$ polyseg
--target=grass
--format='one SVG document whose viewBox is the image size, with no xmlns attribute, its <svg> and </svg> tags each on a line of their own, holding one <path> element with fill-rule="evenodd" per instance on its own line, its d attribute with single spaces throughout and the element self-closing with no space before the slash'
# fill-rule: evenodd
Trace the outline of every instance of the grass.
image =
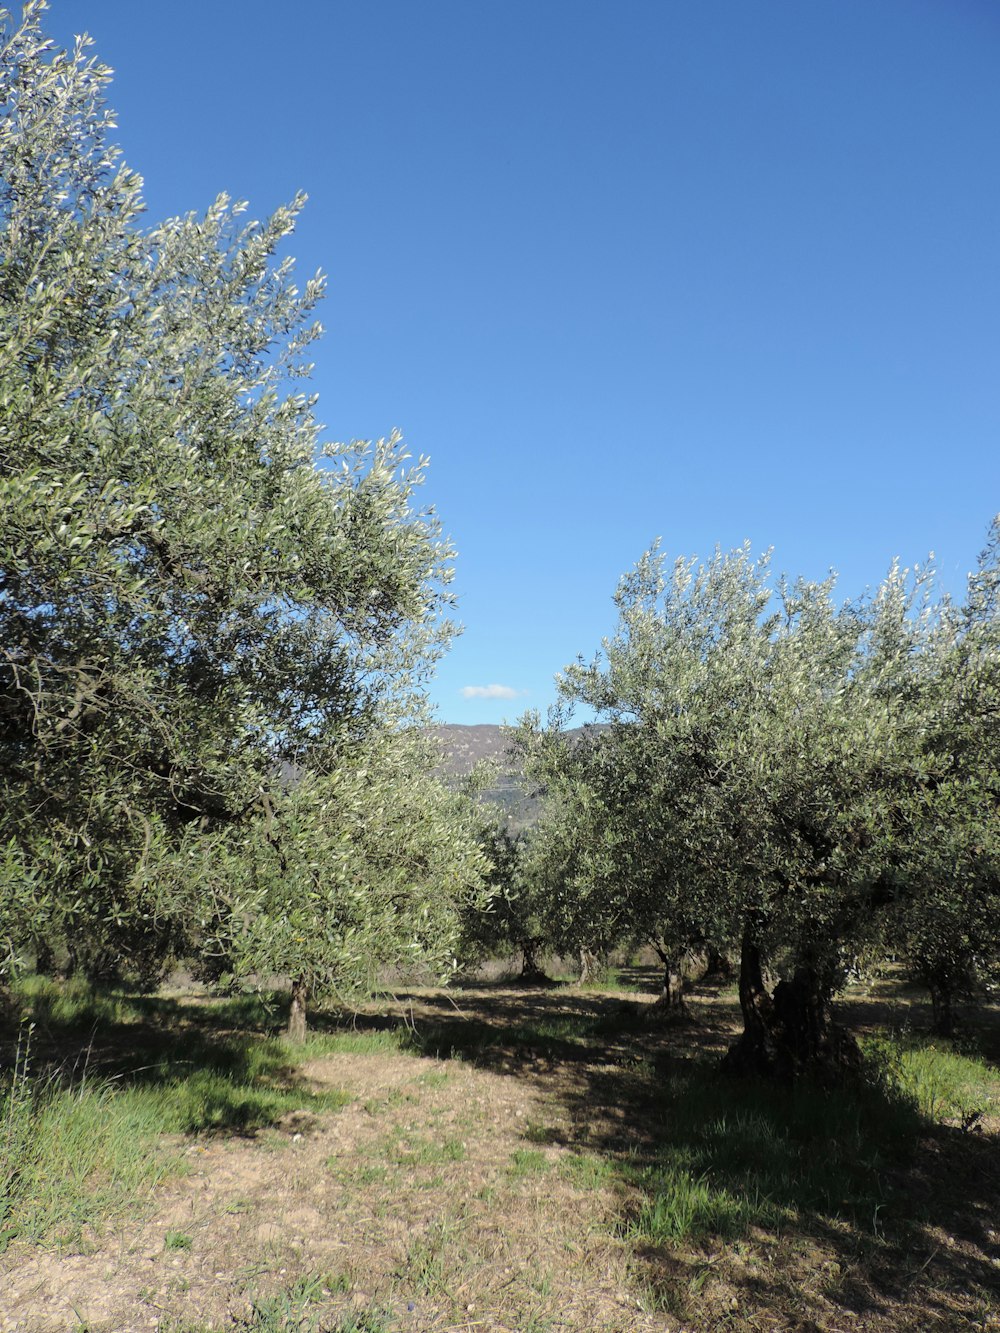
<svg viewBox="0 0 1000 1333">
<path fill-rule="evenodd" d="M 419 1293 L 429 1294 L 435 1291 L 441 1291 L 450 1296 L 446 1284 L 447 1266 L 459 1228 L 454 1218 L 447 1214 L 431 1222 L 423 1233 L 410 1242 L 403 1270 L 400 1275 Z"/>
<path fill-rule="evenodd" d="M 336 1323 L 330 1324 L 323 1312 L 314 1307 L 330 1296 L 348 1290 L 349 1284 L 342 1276 L 327 1273 L 307 1272 L 286 1286 L 253 1299 L 247 1316 L 229 1325 L 234 1333 L 391 1333 L 387 1313 L 377 1309 L 349 1310 L 338 1317 Z M 157 1324 L 159 1333 L 210 1333 L 219 1326 L 184 1320 Z"/>
<path fill-rule="evenodd" d="M 459 1059 L 487 1064 L 498 1051 L 514 1049 L 522 1056 L 530 1055 L 546 1059 L 581 1058 L 595 1040 L 621 1030 L 624 1021 L 619 1014 L 579 1013 L 540 1018 L 525 1022 L 492 1022 L 458 1017 L 426 1022 L 406 1034 L 405 1047 L 414 1053 L 441 1059 Z"/>
<path fill-rule="evenodd" d="M 913 1151 L 921 1121 L 910 1099 L 881 1089 L 833 1090 L 800 1086 L 790 1089 L 728 1081 L 711 1068 L 696 1066 L 659 1080 L 658 1141 L 652 1149 L 636 1153 L 617 1167 L 620 1178 L 637 1192 L 638 1200 L 622 1224 L 626 1235 L 661 1242 L 685 1242 L 708 1236 L 729 1239 L 747 1234 L 751 1227 L 778 1227 L 800 1215 L 845 1219 L 863 1225 L 876 1214 L 885 1220 L 892 1210 L 891 1174 Z"/>
<path fill-rule="evenodd" d="M 297 1048 L 266 1032 L 276 1016 L 267 998 L 243 997 L 195 1006 L 157 998 L 95 992 L 77 982 L 62 987 L 37 978 L 20 983 L 19 996 L 41 1033 L 95 1031 L 117 1034 L 128 1054 L 102 1052 L 99 1075 L 58 1068 L 32 1084 L 23 1055 L 0 1105 L 0 1236 L 73 1237 L 134 1197 L 145 1198 L 178 1163 L 155 1145 L 163 1134 L 257 1133 L 293 1110 L 328 1111 L 344 1104 L 348 1096 L 335 1090 L 316 1093 L 298 1083 L 294 1066 L 305 1058 L 341 1053 L 374 1055 L 432 1048 L 482 1055 L 501 1045 L 550 1056 L 594 1043 L 621 1016 L 589 1013 L 566 1014 L 507 1025 L 452 1020 L 420 1028 L 327 1030 Z M 882 1089 L 865 1095 L 734 1085 L 698 1065 L 666 1078 L 641 1061 L 628 1072 L 633 1082 L 646 1080 L 659 1105 L 658 1145 L 613 1168 L 639 1200 L 623 1221 L 624 1235 L 679 1241 L 707 1235 L 731 1237 L 801 1212 L 852 1218 L 892 1215 L 886 1172 L 914 1141 L 918 1118 L 973 1123 L 989 1105 L 989 1081 L 978 1061 L 937 1044 L 881 1039 L 868 1051 L 884 1075 Z M 389 1159 L 399 1166 L 436 1166 L 464 1161 L 467 1147 L 460 1138 L 411 1135 L 390 1146 Z M 562 1168 L 580 1188 L 599 1188 L 612 1169 L 594 1156 L 569 1160 Z M 364 1105 L 372 1116 L 396 1109 L 414 1096 L 398 1090 Z M 523 1137 L 540 1146 L 559 1142 L 559 1130 L 528 1120 Z M 513 1173 L 543 1170 L 544 1154 L 524 1150 L 513 1157 Z M 445 1087 L 447 1070 L 421 1075 L 420 1087 Z M 234 1019 L 263 1026 L 263 1031 L 231 1032 L 226 1025 Z M 137 1066 L 131 1054 L 140 1025 L 146 1062 Z"/>
<path fill-rule="evenodd" d="M 968 1129 L 981 1116 L 1000 1107 L 1000 1082 L 984 1062 L 928 1042 L 883 1038 L 869 1044 L 870 1082 L 859 1088 L 828 1089 L 799 1085 L 792 1089 L 727 1081 L 714 1068 L 695 1065 L 680 1073 L 656 1078 L 659 1123 L 655 1147 L 619 1164 L 615 1174 L 635 1191 L 638 1200 L 624 1217 L 623 1235 L 664 1244 L 714 1237 L 724 1240 L 746 1235 L 753 1227 L 784 1229 L 808 1218 L 844 1221 L 877 1237 L 922 1220 L 894 1184 L 913 1159 L 926 1125 L 956 1121 Z"/>
<path fill-rule="evenodd" d="M 350 1311 L 340 1316 L 336 1324 L 330 1327 L 330 1333 L 391 1333 L 392 1325 L 389 1312 L 378 1309 L 365 1308 L 367 1309 Z"/>
<path fill-rule="evenodd" d="M 19 1170 L 13 1178 L 8 1174 L 0 1206 L 4 1221 L 0 1246 L 18 1236 L 38 1240 L 50 1238 L 63 1243 L 78 1242 L 84 1228 L 149 1199 L 162 1178 L 181 1165 L 175 1156 L 156 1147 L 164 1128 L 162 1112 L 147 1093 L 95 1082 L 65 1089 L 53 1080 L 34 1086 L 28 1098 L 15 1088 L 8 1089 L 5 1116 L 17 1118 L 17 1134 L 22 1145 Z"/>
<path fill-rule="evenodd" d="M 951 1043 L 942 1039 L 919 1040 L 911 1034 L 904 1033 L 875 1038 L 866 1045 L 869 1055 L 886 1069 L 889 1078 L 901 1092 L 913 1102 L 922 1117 L 931 1122 L 956 1123 L 966 1129 L 972 1128 L 1000 1099 L 999 1075 L 990 1071 L 976 1055 L 962 1053 Z"/>
<path fill-rule="evenodd" d="M 176 1151 L 163 1147 L 164 1135 L 253 1134 L 272 1126 L 291 1111 L 324 1112 L 338 1109 L 350 1099 L 336 1088 L 316 1092 L 298 1080 L 293 1054 L 279 1038 L 228 1030 L 228 1021 L 245 1007 L 227 999 L 216 1006 L 179 1005 L 176 1001 L 96 992 L 78 983 L 68 983 L 64 991 L 47 979 L 31 978 L 19 984 L 18 997 L 32 1016 L 21 1032 L 33 1034 L 35 1068 L 24 1035 L 12 1073 L 0 1087 L 0 1249 L 16 1237 L 76 1244 L 85 1230 L 149 1198 L 165 1176 L 183 1168 Z M 61 1042 L 80 1031 L 90 1033 L 83 1057 L 57 1059 Z M 267 1010 L 257 1002 L 249 1011 L 258 1018 Z"/>
<path fill-rule="evenodd" d="M 571 1153 L 560 1161 L 559 1168 L 560 1175 L 578 1190 L 597 1190 L 605 1186 L 613 1175 L 613 1167 L 611 1162 L 604 1158 L 588 1154 Z"/>
<path fill-rule="evenodd" d="M 508 1172 L 512 1177 L 519 1177 L 546 1173 L 553 1166 L 544 1153 L 537 1149 L 521 1149 L 514 1152 L 511 1157 L 511 1162 Z"/>
<path fill-rule="evenodd" d="M 624 1237 L 662 1244 L 685 1241 L 709 1235 L 724 1239 L 746 1234 L 750 1226 L 775 1222 L 776 1216 L 756 1197 L 742 1197 L 712 1182 L 707 1174 L 699 1177 L 683 1168 L 666 1164 L 642 1169 L 632 1177 L 645 1195 L 636 1213 L 627 1220 L 622 1229 Z"/>
<path fill-rule="evenodd" d="M 300 1045 L 285 1042 L 284 1047 L 289 1056 L 298 1060 L 327 1055 L 344 1054 L 375 1055 L 385 1054 L 414 1053 L 418 1049 L 411 1029 L 401 1024 L 396 1027 L 380 1030 L 362 1030 L 348 1029 L 312 1032 L 307 1038 L 306 1042 Z"/>
<path fill-rule="evenodd" d="M 467 1155 L 466 1144 L 461 1140 L 454 1137 L 435 1139 L 413 1133 L 405 1133 L 385 1144 L 385 1156 L 395 1164 L 401 1166 L 434 1166 L 464 1161 Z"/>
</svg>

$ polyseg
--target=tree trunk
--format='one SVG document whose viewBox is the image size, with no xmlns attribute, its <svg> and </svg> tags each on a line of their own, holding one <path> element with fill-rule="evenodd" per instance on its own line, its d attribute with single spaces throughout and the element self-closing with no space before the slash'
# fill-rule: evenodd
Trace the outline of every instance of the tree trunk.
<svg viewBox="0 0 1000 1333">
<path fill-rule="evenodd" d="M 598 960 L 595 954 L 584 946 L 579 950 L 580 967 L 579 986 L 589 985 L 593 980 L 598 968 Z"/>
<path fill-rule="evenodd" d="M 35 971 L 37 975 L 49 978 L 57 976 L 57 969 L 54 951 L 47 940 L 39 940 L 36 945 Z"/>
<path fill-rule="evenodd" d="M 291 1002 L 287 1034 L 290 1041 L 300 1043 L 305 1041 L 307 1030 L 307 1004 L 309 993 L 307 983 L 301 978 L 297 978 L 292 981 Z"/>
<path fill-rule="evenodd" d="M 684 982 L 681 968 L 683 959 L 670 954 L 654 943 L 653 947 L 663 966 L 663 970 L 660 993 L 653 1007 L 656 1014 L 661 1017 L 666 1016 L 681 1018 L 687 1016 L 687 1007 L 684 992 Z"/>
<path fill-rule="evenodd" d="M 954 1033 L 954 1014 L 953 1003 L 954 993 L 950 987 L 933 982 L 929 987 L 932 1010 L 932 1022 L 933 1032 L 937 1035 L 950 1038 Z"/>
<path fill-rule="evenodd" d="M 546 983 L 550 980 L 537 962 L 538 941 L 531 938 L 525 938 L 519 941 L 523 956 L 523 965 L 520 980 L 526 983 Z"/>
<path fill-rule="evenodd" d="M 829 990 L 816 967 L 805 962 L 798 967 L 792 979 L 779 982 L 771 995 L 764 982 L 761 950 L 748 927 L 742 940 L 739 992 L 744 1031 L 725 1056 L 724 1069 L 738 1076 L 758 1076 L 788 1083 L 805 1074 L 829 1082 L 859 1072 L 860 1052 L 852 1036 L 832 1021 L 829 1006 Z"/>
<path fill-rule="evenodd" d="M 705 979 L 709 979 L 721 981 L 731 981 L 734 973 L 733 965 L 728 955 L 711 945 L 707 945 L 705 953 Z"/>
</svg>

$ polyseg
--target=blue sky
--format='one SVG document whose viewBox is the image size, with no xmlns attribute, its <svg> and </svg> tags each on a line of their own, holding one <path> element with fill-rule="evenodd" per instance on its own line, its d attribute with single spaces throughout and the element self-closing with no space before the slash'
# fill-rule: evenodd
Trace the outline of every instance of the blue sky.
<svg viewBox="0 0 1000 1333">
<path fill-rule="evenodd" d="M 945 585 L 959 592 L 1000 501 L 1000 11 L 992 0 L 479 0 L 300 0 L 287 6 L 248 0 L 172 0 L 169 6 L 123 0 L 54 0 L 46 27 L 63 44 L 85 28 L 116 73 L 111 95 L 127 160 L 144 175 L 151 219 L 206 207 L 221 189 L 248 200 L 259 217 L 304 188 L 311 200 L 289 247 L 304 277 L 320 267 L 330 276 L 314 379 L 329 439 L 381 436 L 400 426 L 413 452 L 431 455 L 427 490 L 458 550 L 456 587 L 465 631 L 441 667 L 432 693 L 442 721 L 490 722 L 550 703 L 554 673 L 614 629 L 614 584 L 657 535 L 669 555 L 709 555 L 716 546 L 774 547 L 776 569 L 817 578 L 836 567 L 845 597 L 880 579 L 895 554 L 909 564 L 935 551 Z M 463 697 L 465 687 L 505 686 L 508 698 Z"/>
</svg>

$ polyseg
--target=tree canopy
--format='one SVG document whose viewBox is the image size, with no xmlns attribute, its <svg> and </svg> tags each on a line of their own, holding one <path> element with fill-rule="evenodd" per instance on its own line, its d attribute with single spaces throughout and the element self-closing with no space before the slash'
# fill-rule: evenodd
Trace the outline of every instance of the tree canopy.
<svg viewBox="0 0 1000 1333">
<path fill-rule="evenodd" d="M 643 939 L 658 946 L 669 974 L 685 951 L 696 947 L 739 948 L 745 1033 L 732 1061 L 742 1067 L 786 1074 L 848 1052 L 829 1020 L 828 1000 L 860 958 L 896 950 L 945 996 L 995 972 L 998 960 L 996 822 L 998 795 L 994 698 L 1000 654 L 996 608 L 996 526 L 962 608 L 935 594 L 930 572 L 893 569 L 874 593 L 856 602 L 836 603 L 834 582 L 772 580 L 767 557 L 755 561 L 746 547 L 702 564 L 678 560 L 670 570 L 655 547 L 619 583 L 617 630 L 593 661 L 573 663 L 560 678 L 563 703 L 546 728 L 527 718 L 519 738 L 531 775 L 549 791 L 549 838 L 570 845 L 560 831 L 572 827 L 573 867 L 561 876 L 575 904 L 577 935 L 607 940 L 609 928 L 619 944 Z M 589 748 L 559 741 L 567 710 L 586 705 L 604 725 Z"/>
<path fill-rule="evenodd" d="M 138 179 L 108 140 L 114 121 L 103 100 L 110 75 L 80 39 L 72 52 L 56 51 L 39 28 L 45 5 L 36 1 L 0 36 L 0 765 L 6 793 L 0 819 L 1 923 L 7 955 L 60 940 L 98 967 L 100 955 L 160 953 L 169 937 L 197 925 L 205 913 L 163 899 L 180 848 L 260 818 L 327 814 L 332 799 L 308 784 L 292 799 L 280 777 L 290 769 L 335 784 L 375 735 L 420 716 L 425 678 L 448 641 L 452 550 L 419 495 L 427 460 L 409 461 L 398 433 L 377 442 L 323 443 L 312 397 L 300 390 L 324 285 L 320 275 L 296 286 L 291 260 L 274 258 L 305 201 L 301 195 L 262 224 L 246 220 L 246 206 L 220 195 L 205 212 L 146 225 Z"/>
</svg>

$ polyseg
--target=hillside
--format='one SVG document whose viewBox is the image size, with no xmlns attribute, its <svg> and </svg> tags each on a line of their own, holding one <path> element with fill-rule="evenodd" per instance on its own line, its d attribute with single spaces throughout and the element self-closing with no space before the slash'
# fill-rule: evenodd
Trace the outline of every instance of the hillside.
<svg viewBox="0 0 1000 1333">
<path fill-rule="evenodd" d="M 500 726 L 493 724 L 466 725 L 440 723 L 429 728 L 430 732 L 441 744 L 444 755 L 443 767 L 449 776 L 466 777 L 478 763 L 486 762 L 494 763 L 503 768 L 507 768 L 507 740 Z"/>
<path fill-rule="evenodd" d="M 442 724 L 431 726 L 430 731 L 442 748 L 442 769 L 448 777 L 457 780 L 468 776 L 479 763 L 489 764 L 495 771 L 495 776 L 483 792 L 483 800 L 503 807 L 512 828 L 520 829 L 533 822 L 538 812 L 538 802 L 525 787 L 523 775 L 518 767 L 510 762 L 507 739 L 501 727 L 494 724 Z"/>
</svg>

